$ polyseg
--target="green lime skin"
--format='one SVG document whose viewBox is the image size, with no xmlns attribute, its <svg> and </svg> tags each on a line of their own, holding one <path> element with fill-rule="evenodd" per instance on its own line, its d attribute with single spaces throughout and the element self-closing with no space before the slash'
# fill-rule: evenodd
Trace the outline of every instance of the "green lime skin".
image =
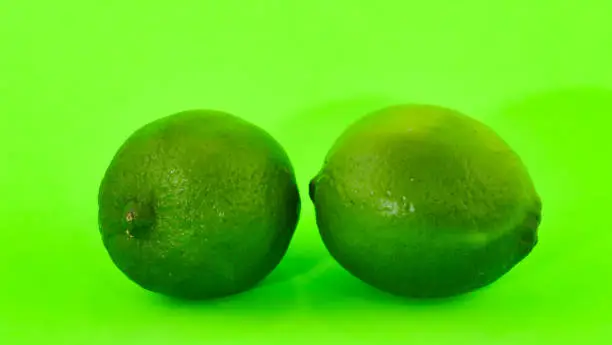
<svg viewBox="0 0 612 345">
<path fill-rule="evenodd" d="M 464 294 L 491 284 L 507 273 L 530 253 L 538 241 L 537 232 L 541 218 L 541 200 L 521 159 L 492 129 L 480 122 L 454 110 L 432 105 L 407 104 L 388 107 L 365 116 L 346 129 L 327 154 L 321 170 L 310 182 L 309 195 L 315 206 L 317 223 L 322 240 L 330 253 L 341 266 L 358 278 L 374 287 L 392 294 L 412 298 L 442 298 Z"/>
<path fill-rule="evenodd" d="M 218 298 L 242 292 L 254 287 L 276 267 L 286 253 L 299 219 L 301 203 L 292 165 L 281 145 L 261 128 L 230 114 L 211 110 L 188 110 L 156 120 L 135 131 L 118 150 L 106 171 L 99 188 L 99 227 L 103 243 L 114 264 L 130 279 L 145 289 L 173 297 L 196 300 Z"/>
</svg>

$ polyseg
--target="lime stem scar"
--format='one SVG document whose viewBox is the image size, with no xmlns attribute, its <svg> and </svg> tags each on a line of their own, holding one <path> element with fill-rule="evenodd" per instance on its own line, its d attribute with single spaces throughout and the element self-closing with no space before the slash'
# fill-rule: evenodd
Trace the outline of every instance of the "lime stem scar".
<svg viewBox="0 0 612 345">
<path fill-rule="evenodd" d="M 124 225 L 126 234 L 128 238 L 141 237 L 148 234 L 153 225 L 155 220 L 155 216 L 152 208 L 149 204 L 131 201 L 126 205 L 123 213 L 124 215 Z"/>
</svg>

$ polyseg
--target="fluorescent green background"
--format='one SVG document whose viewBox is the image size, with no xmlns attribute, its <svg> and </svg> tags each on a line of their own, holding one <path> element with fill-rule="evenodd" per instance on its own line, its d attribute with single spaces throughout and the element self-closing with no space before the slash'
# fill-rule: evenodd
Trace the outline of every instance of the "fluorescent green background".
<svg viewBox="0 0 612 345">
<path fill-rule="evenodd" d="M 290 0 L 54 1 L 0 0 L 0 344 L 221 344 L 599 344 L 612 343 L 612 258 L 610 117 L 612 113 L 612 2 L 605 0 L 391 1 Z M 318 236 L 306 187 L 334 138 L 354 119 L 381 106 L 405 102 L 432 103 L 456 108 L 493 126 L 525 158 L 544 201 L 540 243 L 532 255 L 496 284 L 470 295 L 446 301 L 416 303 L 389 297 L 363 285 L 330 260 Z M 214 108 L 231 112 L 264 127 L 285 146 L 295 165 L 304 201 L 301 223 L 285 260 L 259 288 L 230 299 L 204 303 L 173 302 L 146 292 L 129 282 L 110 262 L 98 236 L 96 196 L 99 182 L 116 149 L 133 130 L 156 118 L 189 108 Z"/>
</svg>

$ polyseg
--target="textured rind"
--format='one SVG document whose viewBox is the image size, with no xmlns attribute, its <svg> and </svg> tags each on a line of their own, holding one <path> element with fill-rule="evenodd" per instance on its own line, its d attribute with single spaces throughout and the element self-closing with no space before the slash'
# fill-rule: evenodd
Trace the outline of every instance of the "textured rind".
<svg viewBox="0 0 612 345">
<path fill-rule="evenodd" d="M 477 121 L 449 109 L 423 105 L 404 105 L 385 109 L 367 116 L 347 129 L 331 149 L 320 172 L 311 182 L 309 194 L 315 205 L 318 228 L 323 240 L 330 253 L 343 267 L 366 283 L 394 294 L 417 298 L 447 297 L 471 291 L 489 284 L 501 277 L 528 255 L 537 242 L 537 229 L 540 223 L 541 201 L 522 162 L 509 146 L 490 129 Z"/>
<path fill-rule="evenodd" d="M 205 110 L 192 110 L 165 117 L 142 127 L 130 136 L 117 152 L 106 172 L 100 186 L 98 199 L 100 230 L 104 245 L 115 265 L 133 281 L 148 290 L 177 297 L 192 299 L 216 298 L 241 292 L 254 286 L 273 270 L 285 254 L 298 222 L 300 211 L 300 199 L 292 166 L 282 147 L 263 130 L 234 116 L 221 112 Z M 148 229 L 140 229 L 137 234 L 128 233 L 125 224 L 125 209 L 128 204 L 150 206 L 155 217 Z"/>
</svg>

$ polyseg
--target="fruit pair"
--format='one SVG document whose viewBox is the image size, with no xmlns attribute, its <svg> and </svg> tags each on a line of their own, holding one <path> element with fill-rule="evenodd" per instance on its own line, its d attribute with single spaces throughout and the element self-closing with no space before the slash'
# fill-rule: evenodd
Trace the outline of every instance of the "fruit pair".
<svg viewBox="0 0 612 345">
<path fill-rule="evenodd" d="M 430 105 L 402 105 L 386 108 L 363 117 L 344 132 L 329 151 L 322 168 L 309 184 L 309 195 L 315 206 L 317 223 L 323 242 L 339 264 L 361 280 L 384 291 L 412 298 L 446 297 L 471 291 L 489 284 L 503 275 L 526 256 L 536 244 L 541 210 L 540 200 L 520 158 L 488 127 L 453 110 Z M 252 124 L 223 112 L 198 110 L 178 113 L 147 124 L 129 137 L 116 154 L 104 176 L 98 197 L 100 230 L 105 247 L 116 266 L 133 281 L 148 290 L 181 298 L 196 299 L 214 298 L 238 293 L 254 286 L 276 267 L 286 252 L 298 222 L 301 203 L 292 166 L 284 150 L 269 134 Z"/>
</svg>

